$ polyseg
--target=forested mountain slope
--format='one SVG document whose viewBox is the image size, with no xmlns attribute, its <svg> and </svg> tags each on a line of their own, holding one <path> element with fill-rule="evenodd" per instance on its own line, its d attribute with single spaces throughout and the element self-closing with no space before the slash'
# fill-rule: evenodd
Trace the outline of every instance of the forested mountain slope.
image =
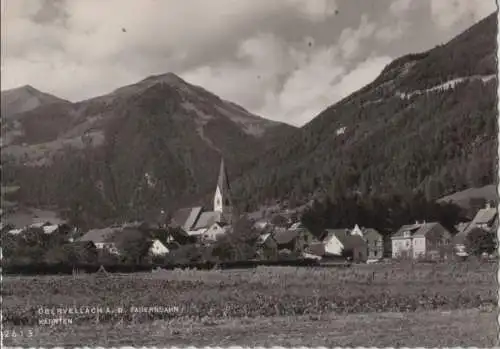
<svg viewBox="0 0 500 349">
<path fill-rule="evenodd" d="M 149 211 L 170 210 L 192 202 L 208 191 L 214 189 L 221 157 L 225 159 L 229 171 L 236 174 L 245 162 L 264 151 L 284 134 L 295 131 L 294 127 L 261 118 L 230 102 L 223 100 L 200 87 L 189 84 L 173 73 L 150 77 L 132 85 L 120 88 L 110 94 L 75 103 L 70 102 L 45 105 L 17 114 L 2 125 L 4 144 L 2 148 L 4 184 L 21 186 L 15 198 L 22 203 L 37 207 L 54 206 L 68 211 L 79 220 L 96 224 L 107 221 L 141 218 Z"/>
<path fill-rule="evenodd" d="M 375 81 L 325 110 L 281 144 L 254 163 L 254 167 L 234 184 L 241 201 L 256 206 L 270 199 L 303 198 L 309 193 L 322 189 L 328 191 L 331 197 L 340 197 L 349 193 L 372 194 L 417 191 L 424 193 L 427 199 L 434 199 L 473 186 L 482 186 L 495 182 L 497 143 L 497 117 L 496 100 L 497 96 L 496 37 L 497 30 L 496 15 L 491 15 L 447 43 L 423 53 L 404 56 L 390 63 Z"/>
</svg>

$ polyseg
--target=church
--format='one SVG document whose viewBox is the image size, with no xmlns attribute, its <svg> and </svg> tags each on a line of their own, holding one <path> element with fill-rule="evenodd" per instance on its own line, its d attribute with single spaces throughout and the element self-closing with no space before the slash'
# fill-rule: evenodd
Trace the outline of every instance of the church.
<svg viewBox="0 0 500 349">
<path fill-rule="evenodd" d="M 220 165 L 219 175 L 215 191 L 212 211 L 207 211 L 201 206 L 197 207 L 185 208 L 178 210 L 174 215 L 170 224 L 171 226 L 180 227 L 190 236 L 194 236 L 202 240 L 214 241 L 218 235 L 224 234 L 231 223 L 233 210 L 232 205 L 231 193 L 229 181 L 223 158 Z"/>
</svg>

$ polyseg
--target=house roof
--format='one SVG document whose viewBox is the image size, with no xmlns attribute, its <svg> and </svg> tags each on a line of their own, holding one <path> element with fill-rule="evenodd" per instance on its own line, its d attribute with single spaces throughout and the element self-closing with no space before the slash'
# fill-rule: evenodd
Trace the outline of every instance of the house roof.
<svg viewBox="0 0 500 349">
<path fill-rule="evenodd" d="M 299 231 L 295 230 L 282 229 L 278 229 L 273 233 L 273 237 L 277 244 L 286 244 L 290 242 L 294 239 L 299 235 Z"/>
<path fill-rule="evenodd" d="M 48 222 L 37 222 L 39 223 L 34 223 L 29 226 L 31 228 L 42 228 L 46 226 L 48 226 L 52 225 Z"/>
<path fill-rule="evenodd" d="M 497 212 L 496 208 L 483 208 L 478 211 L 471 224 L 471 225 L 484 224 L 491 224 L 495 218 L 497 213 Z"/>
<path fill-rule="evenodd" d="M 70 246 L 72 246 L 80 248 L 95 247 L 94 243 L 91 241 L 73 241 L 75 242 L 71 242 Z"/>
<path fill-rule="evenodd" d="M 196 230 L 197 230 L 205 228 L 209 228 L 211 226 L 215 223 L 220 221 L 221 219 L 221 212 L 212 211 L 202 212 L 198 219 L 195 223 L 194 227 L 191 229 Z"/>
<path fill-rule="evenodd" d="M 107 227 L 109 228 L 98 229 L 94 229 L 89 231 L 82 236 L 76 241 L 91 241 L 94 243 L 98 243 L 107 242 L 113 237 L 114 233 L 118 231 L 118 229 L 116 228 L 111 228 Z"/>
<path fill-rule="evenodd" d="M 177 210 L 174 214 L 170 223 L 176 226 L 180 226 L 182 228 L 187 231 L 193 228 L 196 221 L 201 213 L 203 209 L 202 207 L 192 207 L 188 208 L 184 208 Z"/>
<path fill-rule="evenodd" d="M 375 229 L 373 228 L 363 228 L 360 230 L 362 230 L 364 237 L 368 237 L 379 238 L 383 236 Z"/>
<path fill-rule="evenodd" d="M 341 234 L 337 235 L 336 235 L 338 239 L 342 244 L 344 248 L 344 250 L 348 250 L 353 249 L 357 247 L 361 247 L 366 246 L 366 242 L 365 241 L 362 237 L 358 235 Z"/>
<path fill-rule="evenodd" d="M 406 232 L 410 232 L 410 236 L 415 237 L 421 237 L 425 236 L 436 227 L 440 226 L 440 224 L 436 222 L 431 222 L 429 223 L 418 223 L 409 225 L 405 225 L 400 228 L 396 233 L 392 235 L 391 239 L 398 238 L 404 238 L 404 233 Z"/>
<path fill-rule="evenodd" d="M 463 231 L 456 234 L 453 238 L 453 244 L 456 245 L 464 245 L 466 240 L 470 233 L 474 232 L 476 229 L 481 231 L 485 231 L 487 230 L 477 227 L 472 227 L 471 229 L 467 229 Z"/>
<path fill-rule="evenodd" d="M 257 243 L 262 244 L 266 242 L 268 238 L 269 239 L 270 238 L 272 234 L 271 233 L 268 233 L 260 235 L 258 239 L 257 238 Z"/>
<path fill-rule="evenodd" d="M 455 226 L 456 229 L 458 233 L 465 232 L 465 231 L 469 226 L 471 222 L 461 222 Z"/>
<path fill-rule="evenodd" d="M 59 225 L 46 225 L 48 226 L 43 226 L 43 230 L 45 234 L 50 234 L 56 231 L 59 227 Z"/>
<path fill-rule="evenodd" d="M 297 222 L 293 224 L 292 225 L 290 228 L 291 230 L 298 229 L 305 229 L 304 225 L 300 222 Z"/>
<path fill-rule="evenodd" d="M 8 233 L 13 235 L 17 235 L 23 232 L 23 229 L 11 229 L 13 230 L 9 230 Z"/>
<path fill-rule="evenodd" d="M 194 227 L 197 222 L 197 221 L 203 213 L 202 214 L 203 208 L 201 207 L 193 207 L 191 210 L 191 211 L 184 224 L 184 228 L 188 229 L 192 229 Z"/>
</svg>

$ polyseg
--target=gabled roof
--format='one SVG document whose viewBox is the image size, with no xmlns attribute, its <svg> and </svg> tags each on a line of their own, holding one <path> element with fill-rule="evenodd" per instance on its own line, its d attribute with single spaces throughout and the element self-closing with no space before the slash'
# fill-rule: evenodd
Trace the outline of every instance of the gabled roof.
<svg viewBox="0 0 500 349">
<path fill-rule="evenodd" d="M 99 243 L 108 242 L 118 230 L 117 228 L 104 228 L 102 229 L 94 229 L 89 231 L 82 236 L 76 241 L 91 241 L 94 243 Z"/>
<path fill-rule="evenodd" d="M 215 223 L 220 221 L 221 219 L 221 212 L 209 211 L 201 213 L 192 230 L 197 230 L 201 229 L 208 228 L 214 224 Z"/>
<path fill-rule="evenodd" d="M 203 208 L 201 207 L 193 207 L 183 226 L 184 226 L 185 229 L 191 229 L 193 228 L 202 214 Z"/>
<path fill-rule="evenodd" d="M 466 240 L 468 235 L 477 230 L 487 232 L 487 230 L 476 226 L 477 227 L 467 228 L 467 229 L 463 231 L 458 233 L 454 236 L 452 241 L 454 245 L 465 245 Z"/>
<path fill-rule="evenodd" d="M 302 222 L 298 221 L 300 222 L 293 223 L 290 228 L 291 230 L 300 229 L 305 229 L 305 227 L 302 223 Z"/>
<path fill-rule="evenodd" d="M 289 243 L 299 235 L 299 231 L 298 230 L 278 229 L 272 234 L 274 240 L 280 245 Z"/>
<path fill-rule="evenodd" d="M 54 232 L 58 229 L 59 229 L 59 225 L 45 225 L 47 226 L 43 226 L 43 230 L 45 234 L 50 234 Z"/>
<path fill-rule="evenodd" d="M 344 251 L 345 250 L 349 250 L 353 249 L 357 247 L 361 247 L 366 246 L 366 242 L 365 241 L 361 236 L 357 235 L 344 234 L 340 234 L 335 236 L 339 239 L 338 240 L 342 243 Z"/>
<path fill-rule="evenodd" d="M 372 228 L 362 228 L 363 236 L 366 237 L 370 236 L 371 237 L 382 237 L 382 236 L 376 229 Z"/>
<path fill-rule="evenodd" d="M 263 244 L 269 239 L 273 236 L 272 235 L 271 233 L 266 233 L 261 235 L 260 235 L 258 239 L 257 238 L 257 243 L 259 244 Z"/>
<path fill-rule="evenodd" d="M 484 208 L 479 210 L 471 223 L 471 225 L 485 224 L 491 224 L 495 218 L 497 214 L 497 212 L 496 208 Z"/>
<path fill-rule="evenodd" d="M 396 233 L 392 235 L 391 239 L 404 238 L 404 232 L 409 232 L 411 237 L 424 237 L 430 232 L 434 229 L 438 227 L 442 227 L 440 223 L 436 222 L 430 222 L 428 223 L 418 223 L 410 225 L 405 225 L 400 228 Z"/>
<path fill-rule="evenodd" d="M 455 227 L 458 233 L 465 232 L 469 226 L 470 226 L 471 222 L 459 222 Z"/>
</svg>

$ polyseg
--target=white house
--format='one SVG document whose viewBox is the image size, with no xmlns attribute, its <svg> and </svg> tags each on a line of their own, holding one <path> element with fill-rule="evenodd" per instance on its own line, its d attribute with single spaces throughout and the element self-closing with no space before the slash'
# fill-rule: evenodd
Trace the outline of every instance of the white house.
<svg viewBox="0 0 500 349">
<path fill-rule="evenodd" d="M 339 239 L 337 233 L 341 232 L 339 233 L 345 234 L 345 229 L 327 229 L 327 234 L 323 240 L 324 249 L 326 254 L 339 256 L 341 255 L 344 248 L 344 246 L 340 240 Z"/>
<path fill-rule="evenodd" d="M 167 254 L 170 252 L 168 248 L 159 240 L 158 239 L 154 239 L 149 250 L 149 253 L 154 256 L 159 256 Z"/>
</svg>

